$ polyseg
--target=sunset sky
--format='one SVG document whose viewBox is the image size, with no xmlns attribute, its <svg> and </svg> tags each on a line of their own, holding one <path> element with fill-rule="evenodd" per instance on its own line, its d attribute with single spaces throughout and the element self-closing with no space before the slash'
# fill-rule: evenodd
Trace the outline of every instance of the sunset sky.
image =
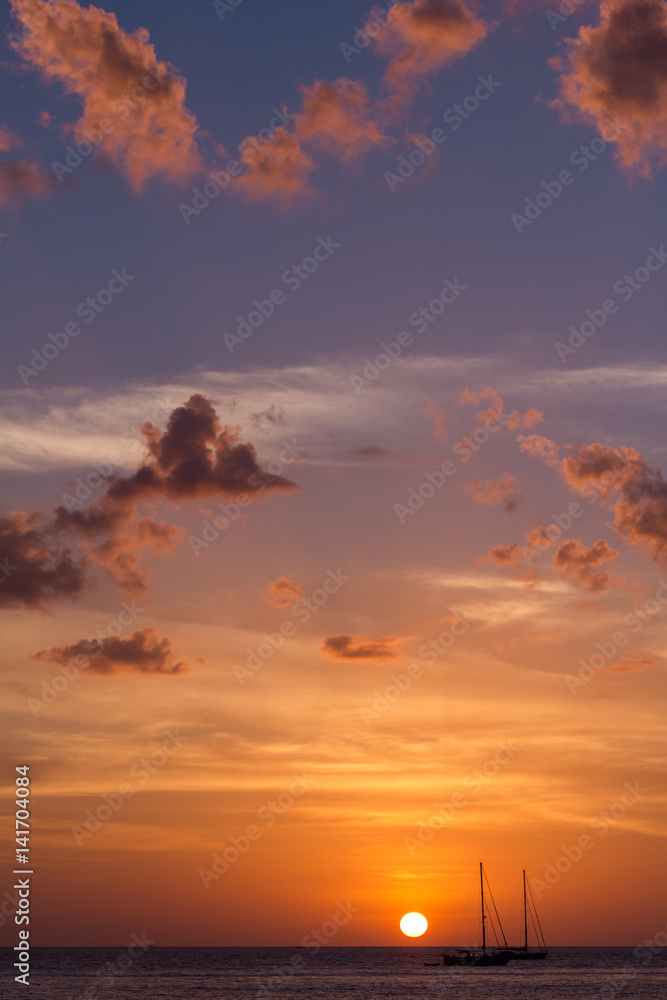
<svg viewBox="0 0 667 1000">
<path fill-rule="evenodd" d="M 0 69 L 0 275 L 2 283 L 0 602 L 3 636 L 4 891 L 12 886 L 15 765 L 30 764 L 34 869 L 32 934 L 43 945 L 114 945 L 142 931 L 161 945 L 295 945 L 346 906 L 354 913 L 331 940 L 333 945 L 402 944 L 399 918 L 414 909 L 430 921 L 422 945 L 472 944 L 477 936 L 477 864 L 483 859 L 507 930 L 519 943 L 521 869 L 527 870 L 548 944 L 636 945 L 665 926 L 665 678 L 667 623 L 667 479 L 664 326 L 667 129 L 667 4 L 660 0 L 588 0 L 564 6 L 545 0 L 406 0 L 372 9 L 364 1 L 123 2 L 87 7 L 74 1 L 3 0 Z M 16 943 L 10 892 L 0 903 L 0 942 Z"/>
</svg>

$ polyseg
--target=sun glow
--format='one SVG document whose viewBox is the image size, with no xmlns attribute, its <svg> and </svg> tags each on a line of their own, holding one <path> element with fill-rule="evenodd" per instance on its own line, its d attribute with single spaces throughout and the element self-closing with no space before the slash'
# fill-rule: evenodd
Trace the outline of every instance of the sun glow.
<svg viewBox="0 0 667 1000">
<path fill-rule="evenodd" d="M 428 927 L 428 923 L 425 917 L 421 914 L 417 912 L 409 912 L 403 916 L 400 922 L 400 929 L 407 937 L 419 937 L 424 934 Z"/>
</svg>

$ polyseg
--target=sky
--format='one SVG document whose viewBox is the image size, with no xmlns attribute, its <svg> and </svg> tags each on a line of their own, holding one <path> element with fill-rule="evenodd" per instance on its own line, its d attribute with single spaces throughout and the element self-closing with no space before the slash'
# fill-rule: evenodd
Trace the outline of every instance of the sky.
<svg viewBox="0 0 667 1000">
<path fill-rule="evenodd" d="M 75 1 L 9 0 L 1 5 L 0 274 L 2 281 L 0 600 L 4 637 L 2 718 L 5 855 L 0 941 L 13 945 L 14 768 L 29 765 L 31 784 L 32 941 L 44 945 L 114 945 L 142 932 L 161 945 L 296 945 L 318 928 L 333 945 L 401 945 L 400 917 L 417 910 L 430 921 L 420 945 L 472 944 L 480 938 L 476 878 L 483 859 L 508 938 L 519 940 L 521 871 L 526 873 L 548 944 L 636 945 L 665 929 L 664 714 L 667 613 L 667 498 L 662 335 L 667 256 L 662 215 L 667 155 L 667 5 L 661 0 L 585 0 L 579 3 L 406 0 L 374 7 L 352 0 L 331 4 L 121 2 L 88 8 Z"/>
</svg>

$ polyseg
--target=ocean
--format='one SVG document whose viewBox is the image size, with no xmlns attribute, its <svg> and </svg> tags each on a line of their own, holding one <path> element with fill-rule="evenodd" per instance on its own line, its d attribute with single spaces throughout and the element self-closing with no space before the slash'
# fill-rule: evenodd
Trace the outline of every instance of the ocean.
<svg viewBox="0 0 667 1000">
<path fill-rule="evenodd" d="M 28 997 L 32 1000 L 176 1000 L 261 1000 L 272 996 L 284 1000 L 428 1000 L 519 1000 L 614 1000 L 667 1000 L 667 948 L 634 956 L 635 948 L 552 948 L 546 961 L 510 963 L 507 967 L 456 969 L 424 966 L 424 961 L 437 961 L 443 949 L 416 947 L 384 948 L 323 948 L 317 955 L 307 948 L 150 948 L 130 957 L 127 946 L 116 948 L 36 948 L 31 958 L 30 988 L 13 982 L 11 949 L 2 949 L 2 997 Z"/>
</svg>

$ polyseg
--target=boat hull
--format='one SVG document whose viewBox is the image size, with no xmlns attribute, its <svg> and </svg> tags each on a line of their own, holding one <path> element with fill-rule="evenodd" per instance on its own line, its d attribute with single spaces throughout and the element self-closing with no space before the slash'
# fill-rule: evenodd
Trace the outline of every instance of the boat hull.
<svg viewBox="0 0 667 1000">
<path fill-rule="evenodd" d="M 443 955 L 443 965 L 448 966 L 477 967 L 502 966 L 507 965 L 510 960 L 510 956 L 502 953 L 485 954 L 477 953 L 468 952 L 464 953 L 451 955 L 447 954 Z"/>
</svg>

